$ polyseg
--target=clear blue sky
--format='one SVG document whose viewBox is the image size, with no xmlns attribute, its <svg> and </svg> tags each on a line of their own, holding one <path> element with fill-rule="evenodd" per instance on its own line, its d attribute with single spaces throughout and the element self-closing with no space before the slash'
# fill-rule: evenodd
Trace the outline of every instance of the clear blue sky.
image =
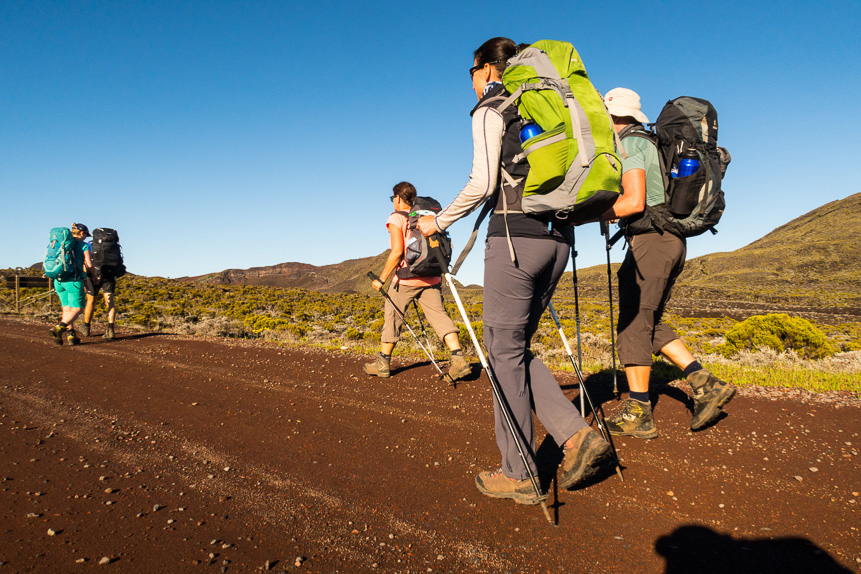
<svg viewBox="0 0 861 574">
<path fill-rule="evenodd" d="M 118 229 L 131 272 L 173 277 L 294 261 L 323 265 L 377 254 L 387 249 L 391 186 L 405 178 L 446 205 L 467 181 L 472 156 L 469 112 L 476 100 L 467 74 L 475 47 L 499 34 L 523 43 L 548 37 L 575 44 L 597 89 L 625 86 L 640 92 L 646 114 L 653 120 L 667 99 L 687 94 L 710 99 L 719 111 L 720 141 L 734 156 L 726 178 L 727 209 L 717 234 L 689 240 L 689 256 L 737 249 L 819 205 L 860 191 L 851 181 L 859 123 L 861 1 L 688 3 L 682 2 L 409 2 L 21 1 L 0 2 L 0 198 L 7 239 L 0 267 L 28 266 L 41 260 L 50 228 L 77 222 Z M 578 228 L 579 268 L 606 260 L 596 224 Z M 480 243 L 458 277 L 465 282 L 481 282 L 483 261 Z M 458 252 L 473 225 L 472 216 L 451 228 Z M 624 256 L 618 245 L 613 260 Z"/>
</svg>

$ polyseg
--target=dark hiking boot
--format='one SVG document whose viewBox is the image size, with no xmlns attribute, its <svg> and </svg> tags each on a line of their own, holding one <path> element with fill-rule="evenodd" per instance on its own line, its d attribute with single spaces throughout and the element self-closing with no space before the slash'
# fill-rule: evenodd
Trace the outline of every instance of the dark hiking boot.
<svg viewBox="0 0 861 574">
<path fill-rule="evenodd" d="M 563 447 L 564 457 L 559 467 L 562 471 L 562 475 L 557 482 L 560 488 L 567 489 L 595 475 L 601 466 L 611 455 L 611 445 L 590 427 L 585 427 L 572 436 L 565 444 L 572 443 L 571 448 Z"/>
<path fill-rule="evenodd" d="M 452 355 L 448 374 L 452 381 L 459 380 L 469 375 L 472 371 L 471 366 L 463 355 Z"/>
<path fill-rule="evenodd" d="M 63 334 L 66 330 L 66 327 L 58 324 L 50 329 L 49 332 L 53 338 L 57 345 L 63 346 Z"/>
<path fill-rule="evenodd" d="M 484 495 L 495 498 L 509 498 L 520 504 L 531 505 L 540 503 L 545 497 L 545 494 L 538 498 L 530 479 L 518 480 L 509 478 L 504 475 L 501 469 L 493 472 L 487 471 L 482 472 L 476 476 L 475 481 L 478 490 Z"/>
<path fill-rule="evenodd" d="M 80 328 L 81 335 L 85 337 L 89 337 L 90 335 L 90 323 L 81 323 Z"/>
<path fill-rule="evenodd" d="M 364 370 L 367 374 L 384 378 L 388 378 L 390 375 L 390 357 L 386 357 L 382 353 L 378 353 L 374 362 L 372 363 L 368 363 L 363 366 Z"/>
<path fill-rule="evenodd" d="M 630 398 L 623 403 L 622 409 L 606 421 L 606 427 L 609 433 L 615 436 L 629 436 L 644 439 L 657 438 L 658 432 L 653 417 L 650 403 L 638 401 Z"/>
<path fill-rule="evenodd" d="M 114 327 L 112 324 L 108 324 L 106 328 L 104 335 L 103 333 L 103 338 L 107 340 L 111 340 L 115 338 Z"/>
<path fill-rule="evenodd" d="M 79 345 L 81 341 L 74 330 L 70 330 L 66 338 L 68 345 L 73 346 Z"/>
<path fill-rule="evenodd" d="M 722 407 L 726 405 L 736 394 L 736 387 L 730 383 L 719 380 L 706 369 L 702 369 L 689 375 L 686 380 L 692 387 L 694 394 L 694 412 L 691 422 L 691 430 L 697 430 L 712 422 L 720 415 Z"/>
</svg>

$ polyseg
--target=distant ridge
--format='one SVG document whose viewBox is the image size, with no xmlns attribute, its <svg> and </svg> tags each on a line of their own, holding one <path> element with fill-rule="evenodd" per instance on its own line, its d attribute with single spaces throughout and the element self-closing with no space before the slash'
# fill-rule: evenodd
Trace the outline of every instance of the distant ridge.
<svg viewBox="0 0 861 574">
<path fill-rule="evenodd" d="M 289 262 L 270 266 L 245 269 L 230 269 L 215 273 L 192 277 L 182 277 L 179 281 L 216 285 L 255 285 L 305 289 L 311 291 L 330 293 L 372 293 L 367 275 L 368 270 L 379 272 L 384 266 L 388 251 L 376 256 L 350 260 L 339 263 L 318 267 L 307 263 Z"/>
</svg>

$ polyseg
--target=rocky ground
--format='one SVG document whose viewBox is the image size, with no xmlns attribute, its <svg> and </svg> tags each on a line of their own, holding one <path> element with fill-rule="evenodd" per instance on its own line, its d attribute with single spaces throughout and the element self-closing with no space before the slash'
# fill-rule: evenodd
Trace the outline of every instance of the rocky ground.
<svg viewBox="0 0 861 574">
<path fill-rule="evenodd" d="M 4 316 L 0 324 L 0 572 L 131 572 L 501 572 L 522 573 L 852 572 L 861 570 L 861 477 L 858 453 L 861 442 L 861 401 L 847 393 L 815 395 L 801 391 L 746 389 L 726 408 L 728 415 L 710 428 L 692 434 L 686 389 L 674 384 L 659 388 L 655 410 L 660 436 L 653 441 L 615 440 L 625 481 L 609 470 L 585 488 L 559 492 L 552 479 L 560 453 L 540 428 L 538 452 L 556 526 L 550 526 L 539 509 L 484 497 L 473 487 L 474 474 L 498 465 L 487 379 L 478 373 L 454 389 L 437 379 L 432 365 L 400 363 L 392 379 L 372 379 L 361 373 L 362 356 L 216 340 L 196 340 L 161 334 L 122 333 L 112 343 L 93 336 L 77 348 L 57 347 L 47 334 L 48 326 Z M 593 377 L 586 384 L 610 414 L 617 406 L 604 384 Z M 577 385 L 570 378 L 559 376 L 567 395 L 579 405 Z"/>
</svg>

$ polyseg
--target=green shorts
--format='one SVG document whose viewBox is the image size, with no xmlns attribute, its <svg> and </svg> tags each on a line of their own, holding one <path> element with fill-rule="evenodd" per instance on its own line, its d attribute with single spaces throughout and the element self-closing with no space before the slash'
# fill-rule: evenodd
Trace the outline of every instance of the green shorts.
<svg viewBox="0 0 861 574">
<path fill-rule="evenodd" d="M 77 308 L 81 308 L 85 307 L 86 295 L 84 284 L 83 280 L 59 281 L 54 281 L 54 287 L 57 293 L 63 307 Z"/>
</svg>

